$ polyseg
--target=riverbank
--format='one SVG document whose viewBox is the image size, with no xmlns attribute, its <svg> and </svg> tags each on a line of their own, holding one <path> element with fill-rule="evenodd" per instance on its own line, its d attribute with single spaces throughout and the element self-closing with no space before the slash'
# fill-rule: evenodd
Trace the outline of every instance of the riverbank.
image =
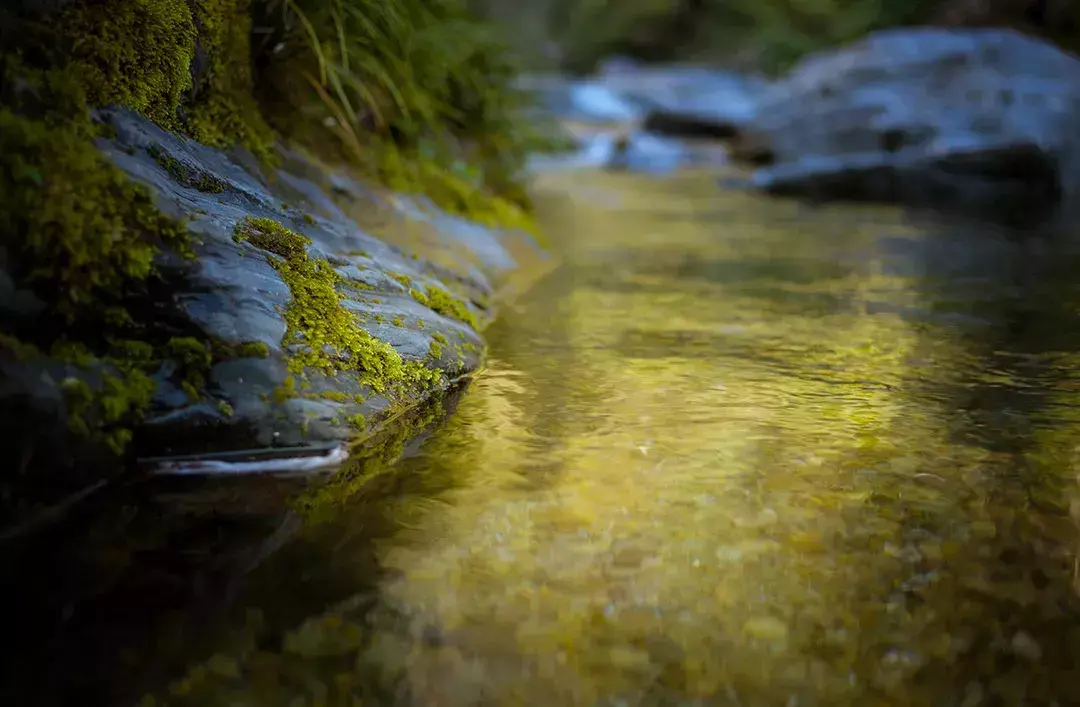
<svg viewBox="0 0 1080 707">
<path fill-rule="evenodd" d="M 543 262 L 520 172 L 525 154 L 535 145 L 528 125 L 514 121 L 519 100 L 499 45 L 455 3 L 336 3 L 273 2 L 189 3 L 178 0 L 76 1 L 4 10 L 0 117 L 3 143 L 0 226 L 4 231 L 0 420 L 5 427 L 2 524 L 13 532 L 65 499 L 81 497 L 105 481 L 166 463 L 172 473 L 214 457 L 224 462 L 258 450 L 282 457 L 323 449 L 328 461 L 340 461 L 348 446 L 472 374 L 483 362 L 482 330 L 494 315 L 499 298 L 515 289 L 514 273 Z M 390 60 L 421 37 L 428 44 L 403 68 Z"/>
<path fill-rule="evenodd" d="M 1016 231 L 983 222 L 916 214 L 890 205 L 812 205 L 716 187 L 720 167 L 657 175 L 597 170 L 553 171 L 536 179 L 537 211 L 563 261 L 484 332 L 491 348 L 487 368 L 460 397 L 409 421 L 412 438 L 376 439 L 371 459 L 321 485 L 323 475 L 158 478 L 100 497 L 3 564 L 24 581 L 12 584 L 18 654 L 3 666 L 12 704 L 61 705 L 73 702 L 211 707 L 355 702 L 389 705 L 639 704 L 915 704 L 1075 702 L 1078 604 L 1072 581 L 1077 532 L 1068 510 L 1075 497 L 1080 331 L 1074 326 L 1080 245 L 1070 231 Z"/>
</svg>

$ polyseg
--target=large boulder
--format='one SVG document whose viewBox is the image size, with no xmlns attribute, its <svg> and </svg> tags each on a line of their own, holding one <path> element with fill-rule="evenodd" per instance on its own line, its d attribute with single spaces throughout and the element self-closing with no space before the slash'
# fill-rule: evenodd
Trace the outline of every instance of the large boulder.
<svg viewBox="0 0 1080 707">
<path fill-rule="evenodd" d="M 266 467 L 267 455 L 294 458 L 293 467 L 340 461 L 347 445 L 464 378 L 482 363 L 483 342 L 478 331 L 493 317 L 493 292 L 515 286 L 509 275 L 545 257 L 532 237 L 521 231 L 491 229 L 442 212 L 416 198 L 374 189 L 301 154 L 285 153 L 282 169 L 269 169 L 241 153 L 228 154 L 177 136 L 129 110 L 107 109 L 96 116 L 112 128 L 97 146 L 123 172 L 150 191 L 161 211 L 187 225 L 194 258 L 166 252 L 158 264 L 161 277 L 140 307 L 148 314 L 143 339 L 156 347 L 139 377 L 126 376 L 106 359 L 54 355 L 0 338 L 0 419 L 6 432 L 0 450 L 0 527 L 96 485 L 114 469 L 94 427 L 99 422 L 113 446 L 128 437 L 127 452 L 149 470 L 243 471 Z M 0 319 L 20 330 L 32 329 L 43 303 L 8 278 L 0 248 Z M 138 399 L 138 418 L 110 423 L 135 404 Z M 92 456 L 100 447 L 106 460 L 100 465 Z"/>
<path fill-rule="evenodd" d="M 1042 41 L 1008 29 L 951 30 L 926 28 L 878 32 L 848 47 L 807 57 L 761 99 L 753 125 L 738 135 L 732 155 L 763 166 L 753 176 L 753 185 L 770 191 L 848 198 L 996 202 L 1004 195 L 1049 202 L 1080 191 L 1080 134 L 1074 129 L 1080 119 L 1080 60 Z"/>
<path fill-rule="evenodd" d="M 664 173 L 680 167 L 726 161 L 726 154 L 716 141 L 687 141 L 682 138 L 730 138 L 752 123 L 757 99 L 768 85 L 762 78 L 697 66 L 642 66 L 630 61 L 611 61 L 597 75 L 584 79 L 537 75 L 521 77 L 518 85 L 536 96 L 540 111 L 560 121 L 577 149 L 567 155 L 537 155 L 532 167 L 543 170 L 568 168 L 601 167 L 639 172 Z"/>
<path fill-rule="evenodd" d="M 607 73 L 599 79 L 606 88 L 644 107 L 642 127 L 650 132 L 679 137 L 729 138 L 753 124 L 758 114 L 758 103 L 771 85 L 761 77 L 732 71 L 694 66 L 671 66 L 665 67 L 640 68 Z"/>
</svg>

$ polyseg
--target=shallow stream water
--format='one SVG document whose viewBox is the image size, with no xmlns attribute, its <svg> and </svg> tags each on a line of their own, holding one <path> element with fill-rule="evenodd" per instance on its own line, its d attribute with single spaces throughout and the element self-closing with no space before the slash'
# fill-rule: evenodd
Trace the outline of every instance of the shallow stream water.
<svg viewBox="0 0 1080 707">
<path fill-rule="evenodd" d="M 713 174 L 685 172 L 666 179 L 578 171 L 542 176 L 538 188 L 546 231 L 562 263 L 509 307 L 491 329 L 489 366 L 450 407 L 456 408 L 395 463 L 398 446 L 315 513 L 297 513 L 280 488 L 231 487 L 210 499 L 196 494 L 203 516 L 160 491 L 154 503 L 113 501 L 102 549 L 26 583 L 18 676 L 23 704 L 320 705 L 585 705 L 1080 705 L 1080 605 L 1074 571 L 1080 536 L 1071 510 L 1080 458 L 1080 240 L 1060 230 L 1015 230 L 880 207 L 820 207 L 719 189 Z M 223 498 L 243 510 L 225 517 Z"/>
</svg>

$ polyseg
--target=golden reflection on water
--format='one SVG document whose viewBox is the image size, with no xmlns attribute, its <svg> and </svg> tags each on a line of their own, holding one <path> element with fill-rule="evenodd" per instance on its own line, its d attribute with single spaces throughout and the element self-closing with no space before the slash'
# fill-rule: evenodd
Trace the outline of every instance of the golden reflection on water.
<svg viewBox="0 0 1080 707">
<path fill-rule="evenodd" d="M 214 677 L 211 668 L 173 694 L 193 704 L 361 704 L 466 705 L 958 705 L 1080 704 L 1080 625 L 1072 582 L 1076 534 L 1067 509 L 1075 484 L 1077 353 L 1008 351 L 994 335 L 995 313 L 977 301 L 990 289 L 955 290 L 932 257 L 935 234 L 888 208 L 818 208 L 719 191 L 708 175 L 685 175 L 662 183 L 625 175 L 561 174 L 540 185 L 547 228 L 565 263 L 493 326 L 490 368 L 472 387 L 447 425 L 394 474 L 441 477 L 440 491 L 380 499 L 401 528 L 377 552 L 384 572 L 374 610 L 358 599 L 314 616 L 287 637 L 273 663 L 272 690 L 253 678 L 259 670 Z M 1024 394 L 1041 390 L 1040 408 L 1024 414 Z M 361 683 L 383 682 L 381 698 Z M 347 503 L 339 525 L 350 526 Z"/>
</svg>

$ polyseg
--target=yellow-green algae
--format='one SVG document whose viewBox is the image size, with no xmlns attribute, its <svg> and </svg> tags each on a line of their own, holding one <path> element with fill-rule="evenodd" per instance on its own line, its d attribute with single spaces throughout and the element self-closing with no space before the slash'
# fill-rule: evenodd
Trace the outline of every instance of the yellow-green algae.
<svg viewBox="0 0 1080 707">
<path fill-rule="evenodd" d="M 441 344 L 436 341 L 432 340 L 429 345 L 429 355 L 432 359 L 437 360 L 442 357 L 443 349 Z"/>
<path fill-rule="evenodd" d="M 270 354 L 268 346 L 262 342 L 244 342 L 236 347 L 236 356 L 242 358 L 268 358 Z"/>
<path fill-rule="evenodd" d="M 355 315 L 342 305 L 344 297 L 336 288 L 343 279 L 326 260 L 310 258 L 305 250 L 311 239 L 285 227 L 272 219 L 249 217 L 236 226 L 234 238 L 239 242 L 245 241 L 278 257 L 268 259 L 290 289 L 292 297 L 284 313 L 287 326 L 284 344 L 290 348 L 289 370 L 298 375 L 311 370 L 330 376 L 346 373 L 356 375 L 358 381 L 382 394 L 404 386 L 435 387 L 440 381 L 440 374 L 416 362 L 405 362 L 389 344 L 374 337 L 361 328 Z"/>
<path fill-rule="evenodd" d="M 456 298 L 445 290 L 432 286 L 426 287 L 426 293 L 414 288 L 409 290 L 415 300 L 439 314 L 459 321 L 466 324 L 474 330 L 479 330 L 478 322 L 475 316 L 462 301 Z"/>
</svg>

